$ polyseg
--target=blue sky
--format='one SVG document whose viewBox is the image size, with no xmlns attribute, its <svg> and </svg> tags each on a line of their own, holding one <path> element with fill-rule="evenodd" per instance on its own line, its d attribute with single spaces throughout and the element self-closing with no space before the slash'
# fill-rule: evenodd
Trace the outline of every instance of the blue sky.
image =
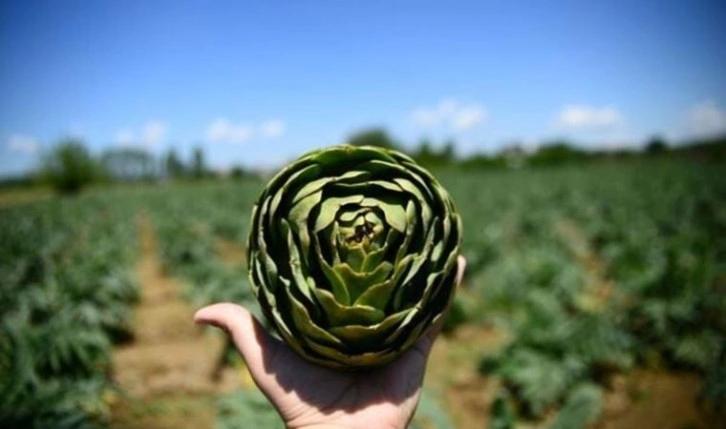
<svg viewBox="0 0 726 429">
<path fill-rule="evenodd" d="M 340 142 L 352 131 L 369 126 L 383 126 L 409 146 L 425 136 L 436 142 L 454 138 L 459 152 L 492 151 L 514 141 L 530 146 L 556 138 L 569 138 L 587 146 L 616 146 L 641 143 L 655 133 L 673 140 L 726 132 L 726 4 L 715 1 L 499 1 L 495 2 L 419 1 L 314 2 L 12 1 L 0 1 L 0 174 L 11 174 L 30 169 L 40 153 L 63 136 L 81 136 L 96 153 L 110 146 L 139 145 L 158 153 L 173 145 L 185 156 L 194 145 L 202 145 L 212 166 L 276 166 L 312 148 Z"/>
</svg>

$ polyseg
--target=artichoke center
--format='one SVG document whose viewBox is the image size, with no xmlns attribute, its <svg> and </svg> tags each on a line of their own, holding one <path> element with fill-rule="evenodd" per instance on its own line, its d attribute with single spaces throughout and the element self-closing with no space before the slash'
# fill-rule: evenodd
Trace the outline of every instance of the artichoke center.
<svg viewBox="0 0 726 429">
<path fill-rule="evenodd" d="M 382 248 L 384 247 L 388 228 L 375 208 L 371 208 L 356 206 L 350 206 L 345 210 L 341 211 L 335 221 L 335 230 L 337 230 L 337 241 L 339 245 L 337 249 L 338 261 L 344 263 L 356 272 L 363 272 L 374 268 L 380 263 L 385 252 Z"/>
<path fill-rule="evenodd" d="M 345 241 L 350 242 L 361 243 L 364 241 L 369 242 L 373 237 L 374 228 L 373 230 L 373 224 L 369 222 L 365 222 L 361 225 L 355 226 L 354 230 L 354 234 Z"/>
<path fill-rule="evenodd" d="M 374 244 L 379 248 L 382 243 L 380 240 L 381 232 L 385 229 L 379 217 L 371 210 L 362 209 L 356 212 L 352 220 L 348 220 L 345 214 L 338 219 L 342 241 L 349 247 L 354 246 L 361 246 L 367 250 Z"/>
</svg>

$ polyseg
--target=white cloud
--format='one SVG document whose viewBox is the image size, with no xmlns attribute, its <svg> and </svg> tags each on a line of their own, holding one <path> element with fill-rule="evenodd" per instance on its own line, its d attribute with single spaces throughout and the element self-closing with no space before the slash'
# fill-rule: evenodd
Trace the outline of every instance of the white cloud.
<svg viewBox="0 0 726 429">
<path fill-rule="evenodd" d="M 156 120 L 152 120 L 145 123 L 138 132 L 130 128 L 119 129 L 114 136 L 114 142 L 120 146 L 133 146 L 137 145 L 149 149 L 154 149 L 166 141 L 168 130 L 166 123 Z"/>
<path fill-rule="evenodd" d="M 484 122 L 487 116 L 487 110 L 482 106 L 476 105 L 472 105 L 461 108 L 453 113 L 452 122 L 452 127 L 458 131 L 466 131 Z"/>
<path fill-rule="evenodd" d="M 286 129 L 286 125 L 282 120 L 278 119 L 271 119 L 264 122 L 260 125 L 260 132 L 262 136 L 270 138 L 274 138 L 279 137 L 283 135 Z"/>
<path fill-rule="evenodd" d="M 710 100 L 698 104 L 692 107 L 688 114 L 688 122 L 691 132 L 698 136 L 710 136 L 722 133 L 726 133 L 726 110 L 716 105 L 714 101 Z"/>
<path fill-rule="evenodd" d="M 167 125 L 160 121 L 149 121 L 144 126 L 141 132 L 141 143 L 148 148 L 155 148 L 165 141 L 167 134 Z"/>
<path fill-rule="evenodd" d="M 243 143 L 251 139 L 254 135 L 254 130 L 251 125 L 243 124 L 234 124 L 225 118 L 219 118 L 212 123 L 208 128 L 206 136 L 207 136 L 207 140 L 214 142 L 220 142 Z"/>
<path fill-rule="evenodd" d="M 455 113 L 458 108 L 460 103 L 454 99 L 445 99 L 439 102 L 438 109 L 437 109 L 439 114 L 445 117 L 449 116 Z"/>
<path fill-rule="evenodd" d="M 616 108 L 609 106 L 597 107 L 586 105 L 568 105 L 563 108 L 558 115 L 557 120 L 558 125 L 565 128 L 609 128 L 622 122 L 622 115 Z"/>
<path fill-rule="evenodd" d="M 206 139 L 211 142 L 245 143 L 257 136 L 270 139 L 282 136 L 286 130 L 286 125 L 284 121 L 280 119 L 269 119 L 257 125 L 242 123 L 234 123 L 226 118 L 218 118 L 211 123 L 206 132 Z"/>
<path fill-rule="evenodd" d="M 410 116 L 411 121 L 420 127 L 427 128 L 442 126 L 450 128 L 458 132 L 466 131 L 485 122 L 488 115 L 486 108 L 478 104 L 462 104 L 454 99 L 443 99 L 436 106 L 430 107 L 419 107 L 413 110 Z"/>
<path fill-rule="evenodd" d="M 114 139 L 115 143 L 120 146 L 126 146 L 131 145 L 135 143 L 135 135 L 132 130 L 125 128 L 127 129 L 122 129 L 116 132 Z"/>
<path fill-rule="evenodd" d="M 216 120 L 208 127 L 207 134 L 207 139 L 211 141 L 219 141 L 227 139 L 232 125 L 226 118 L 221 118 Z"/>
<path fill-rule="evenodd" d="M 87 138 L 87 132 L 86 128 L 83 123 L 79 122 L 74 122 L 68 127 L 68 131 L 67 135 L 71 138 L 85 141 Z"/>
<path fill-rule="evenodd" d="M 10 136 L 7 142 L 7 149 L 12 152 L 15 152 L 27 154 L 33 154 L 37 153 L 40 149 L 40 145 L 36 139 L 30 136 L 16 134 Z"/>
<path fill-rule="evenodd" d="M 440 119 L 437 110 L 431 110 L 424 108 L 417 108 L 412 112 L 411 117 L 411 121 L 417 125 L 424 127 L 429 127 L 437 125 L 440 121 Z"/>
</svg>

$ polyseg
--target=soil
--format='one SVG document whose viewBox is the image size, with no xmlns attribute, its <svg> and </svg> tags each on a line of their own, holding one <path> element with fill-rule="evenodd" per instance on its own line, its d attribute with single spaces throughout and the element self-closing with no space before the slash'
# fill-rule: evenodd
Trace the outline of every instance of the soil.
<svg viewBox="0 0 726 429">
<path fill-rule="evenodd" d="M 580 305 L 585 309 L 595 312 L 603 310 L 614 297 L 618 289 L 614 283 L 607 278 L 607 266 L 600 256 L 593 250 L 586 236 L 575 222 L 569 219 L 562 219 L 555 226 L 556 231 L 566 244 L 575 259 L 582 268 L 585 274 L 585 288 L 579 299 Z"/>
<path fill-rule="evenodd" d="M 31 188 L 25 188 L 7 189 L 0 191 L 0 209 L 8 207 L 26 204 L 51 198 L 53 195 L 50 189 L 43 187 L 33 187 Z"/>
<path fill-rule="evenodd" d="M 451 335 L 440 335 L 433 347 L 427 367 L 424 384 L 427 388 L 431 388 L 438 392 L 444 400 L 443 404 L 456 428 L 484 428 L 488 426 L 489 411 L 498 391 L 500 384 L 496 378 L 482 376 L 478 371 L 479 362 L 486 354 L 499 348 L 506 340 L 506 336 L 501 332 L 491 328 L 472 325 L 458 327 Z"/>
<path fill-rule="evenodd" d="M 698 375 L 689 373 L 670 373 L 641 370 L 633 373 L 627 378 L 623 376 L 613 381 L 611 389 L 604 398 L 603 420 L 594 427 L 598 429 L 635 429 L 648 428 L 671 429 L 700 429 L 720 427 L 714 419 L 697 407 L 697 397 L 703 381 Z"/>
<path fill-rule="evenodd" d="M 245 248 L 235 241 L 224 239 L 219 239 L 217 242 L 217 253 L 222 262 L 233 268 L 246 267 L 246 252 Z"/>
<path fill-rule="evenodd" d="M 133 326 L 133 343 L 116 348 L 113 353 L 113 379 L 123 392 L 112 404 L 112 428 L 213 428 L 216 415 L 216 394 L 233 390 L 241 385 L 241 378 L 230 369 L 220 372 L 218 365 L 224 346 L 224 339 L 221 333 L 204 329 L 193 324 L 194 309 L 182 297 L 183 282 L 165 274 L 157 255 L 157 247 L 152 228 L 148 219 L 143 214 L 139 218 L 139 237 L 141 253 L 135 271 L 141 288 L 141 299 L 135 310 L 135 318 Z"/>
</svg>

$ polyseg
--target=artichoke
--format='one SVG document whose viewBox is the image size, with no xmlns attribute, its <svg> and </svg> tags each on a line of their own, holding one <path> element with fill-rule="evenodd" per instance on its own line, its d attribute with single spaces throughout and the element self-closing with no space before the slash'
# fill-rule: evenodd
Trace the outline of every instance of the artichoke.
<svg viewBox="0 0 726 429">
<path fill-rule="evenodd" d="M 254 206 L 248 243 L 248 258 L 252 288 L 264 314 L 284 340 L 304 359 L 330 368 L 351 370 L 368 368 L 388 363 L 412 346 L 443 313 L 453 297 L 462 230 L 461 221 L 449 195 L 433 176 L 407 156 L 392 150 L 370 147 L 338 146 L 311 152 L 285 167 L 271 179 Z"/>
</svg>

